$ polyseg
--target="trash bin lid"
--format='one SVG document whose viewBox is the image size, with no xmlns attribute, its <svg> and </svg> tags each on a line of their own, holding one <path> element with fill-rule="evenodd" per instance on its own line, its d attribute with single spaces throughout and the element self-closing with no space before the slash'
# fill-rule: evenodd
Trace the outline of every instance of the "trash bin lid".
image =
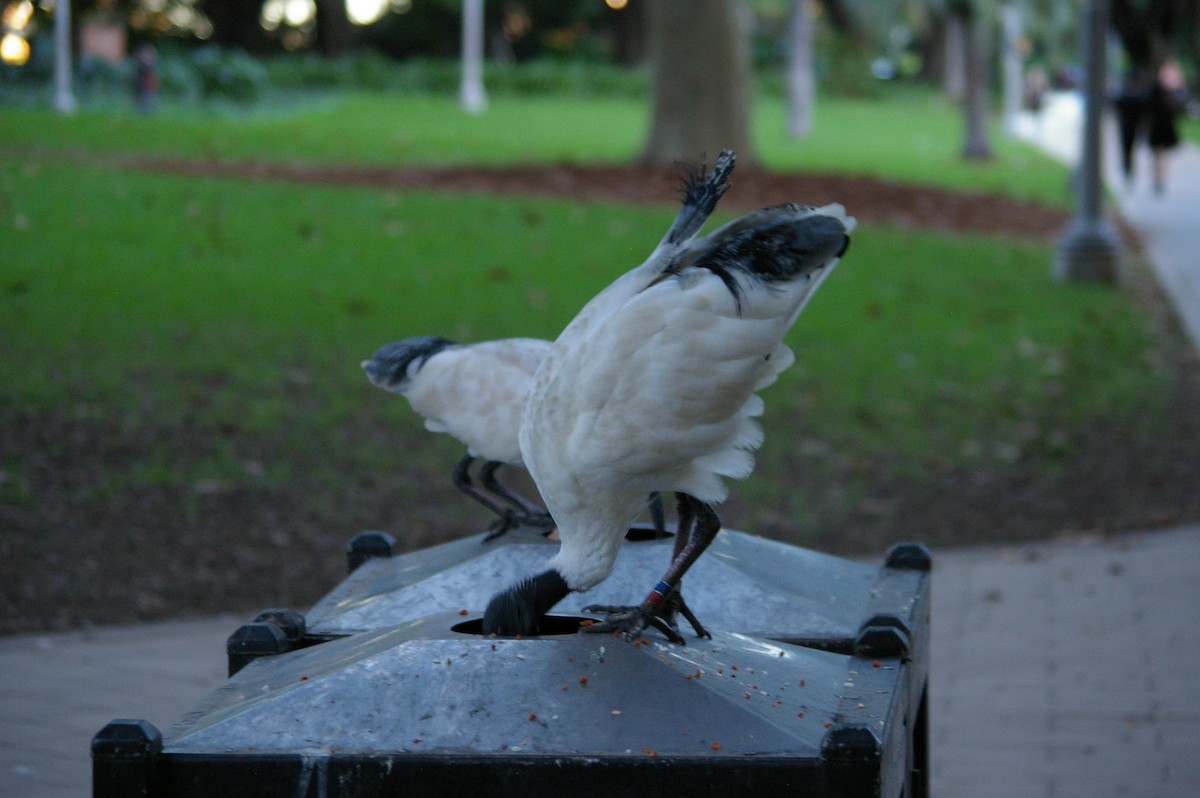
<svg viewBox="0 0 1200 798">
<path fill-rule="evenodd" d="M 414 622 L 366 632 L 250 663 L 165 734 L 165 754 L 300 754 L 308 756 L 393 753 L 486 756 L 573 755 L 594 756 L 819 757 L 823 739 L 848 689 L 863 691 L 862 712 L 853 720 L 883 732 L 888 686 L 864 689 L 847 670 L 854 657 L 715 630 L 713 639 L 686 646 L 576 633 L 524 639 L 497 639 L 455 630 L 478 628 L 479 614 L 440 613 Z M 897 675 L 867 669 L 876 680 Z"/>
<path fill-rule="evenodd" d="M 686 576 L 682 594 L 705 627 L 779 640 L 810 641 L 852 641 L 867 613 L 867 603 L 882 569 L 737 531 L 723 530 Z M 466 538 L 404 555 L 367 561 L 307 613 L 308 633 L 318 637 L 336 637 L 403 623 L 448 610 L 481 611 L 493 595 L 520 578 L 541 571 L 558 546 L 535 533 L 510 533 L 492 544 L 481 544 L 481 537 Z M 660 578 L 672 556 L 673 538 L 628 541 L 621 549 L 612 576 L 586 594 L 572 593 L 554 608 L 556 613 L 576 613 L 589 604 L 635 605 Z"/>
</svg>

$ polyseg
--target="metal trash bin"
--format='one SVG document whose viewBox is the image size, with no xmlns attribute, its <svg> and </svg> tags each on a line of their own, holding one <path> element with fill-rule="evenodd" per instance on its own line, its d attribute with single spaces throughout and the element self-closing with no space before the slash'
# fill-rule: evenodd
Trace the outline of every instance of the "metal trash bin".
<svg viewBox="0 0 1200 798">
<path fill-rule="evenodd" d="M 670 645 L 651 632 L 642 642 L 578 633 L 577 605 L 565 602 L 554 610 L 563 632 L 525 640 L 481 637 L 480 610 L 494 591 L 542 564 L 555 550 L 536 535 L 514 535 L 485 546 L 475 537 L 400 556 L 388 556 L 387 537 L 367 536 L 375 555 L 359 558 L 351 545 L 351 575 L 307 614 L 272 609 L 230 637 L 231 679 L 161 736 L 145 721 L 115 720 L 92 740 L 96 796 L 329 795 L 606 795 L 630 792 L 703 796 L 790 791 L 812 795 L 926 796 L 929 553 L 915 544 L 895 547 L 881 569 L 727 530 L 688 575 L 687 599 L 715 638 Z M 626 603 L 655 581 L 669 557 L 670 540 L 637 540 L 625 546 L 613 576 L 598 591 L 568 601 Z"/>
</svg>

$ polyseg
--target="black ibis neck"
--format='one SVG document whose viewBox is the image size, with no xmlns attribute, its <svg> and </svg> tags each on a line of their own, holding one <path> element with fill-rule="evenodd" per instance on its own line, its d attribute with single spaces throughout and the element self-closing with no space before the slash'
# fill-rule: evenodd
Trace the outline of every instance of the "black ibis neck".
<svg viewBox="0 0 1200 798">
<path fill-rule="evenodd" d="M 483 633 L 504 636 L 530 636 L 538 634 L 538 626 L 541 619 L 552 607 L 568 595 L 570 591 L 565 580 L 557 570 L 552 569 L 525 579 L 493 597 L 489 603 L 483 619 Z"/>
</svg>

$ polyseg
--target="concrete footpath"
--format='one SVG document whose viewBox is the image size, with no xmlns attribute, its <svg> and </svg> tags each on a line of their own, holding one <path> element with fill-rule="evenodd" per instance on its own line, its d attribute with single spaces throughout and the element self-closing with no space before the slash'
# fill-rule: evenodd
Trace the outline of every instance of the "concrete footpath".
<svg viewBox="0 0 1200 798">
<path fill-rule="evenodd" d="M 1193 797 L 1200 782 L 1200 681 L 1195 678 L 1200 646 L 1191 614 L 1200 602 L 1200 527 L 1011 547 L 935 551 L 930 702 L 933 795 L 939 798 L 1102 796 Z M 224 640 L 244 619 L 229 617 L 0 639 L 0 797 L 61 798 L 90 795 L 90 738 L 111 719 L 122 717 L 145 718 L 164 730 L 225 678 Z"/>
</svg>

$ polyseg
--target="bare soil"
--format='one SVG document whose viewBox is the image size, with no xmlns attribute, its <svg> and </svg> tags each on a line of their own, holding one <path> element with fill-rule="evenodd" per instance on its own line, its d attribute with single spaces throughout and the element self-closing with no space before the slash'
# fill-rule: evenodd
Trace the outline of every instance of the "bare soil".
<svg viewBox="0 0 1200 798">
<path fill-rule="evenodd" d="M 174 450 L 204 452 L 222 443 L 188 424 L 156 429 L 68 412 L 38 413 L 0 403 L 0 634 L 286 606 L 304 610 L 345 576 L 344 544 L 359 530 L 386 529 L 408 550 L 482 531 L 488 519 L 449 485 L 450 448 L 444 475 L 348 469 L 336 483 L 305 477 L 309 463 L 294 463 L 297 477 L 280 484 L 110 485 L 105 474 L 126 471 L 165 440 Z M 1171 431 L 1094 427 L 1079 432 L 1078 454 L 1063 464 L 1023 461 L 974 470 L 946 467 L 903 479 L 892 476 L 884 464 L 854 463 L 854 478 L 867 486 L 862 497 L 850 500 L 797 466 L 795 495 L 822 523 L 799 539 L 786 508 L 749 507 L 735 499 L 721 512 L 735 527 L 844 555 L 880 552 L 897 540 L 921 540 L 932 546 L 1032 540 L 1077 533 L 1100 533 L 1200 521 L 1200 366 L 1175 325 L 1154 280 L 1140 272 L 1132 286 L 1138 301 L 1162 331 L 1160 357 L 1172 363 L 1178 376 L 1169 398 Z M 383 169 L 137 159 L 124 160 L 124 168 L 274 180 L 661 203 L 675 201 L 679 183 L 672 172 L 620 167 Z M 1052 239 L 1068 221 L 1064 212 L 992 196 L 970 195 L 841 176 L 794 176 L 739 170 L 731 210 L 744 210 L 803 197 L 814 203 L 841 200 L 865 222 Z M 339 432 L 342 452 L 392 434 L 367 421 Z M 402 448 L 444 445 L 422 437 L 381 441 Z M 272 441 L 238 439 L 238 452 L 270 451 Z M 21 480 L 2 469 L 5 462 L 23 463 Z M 313 450 L 314 462 L 330 454 Z"/>
</svg>

